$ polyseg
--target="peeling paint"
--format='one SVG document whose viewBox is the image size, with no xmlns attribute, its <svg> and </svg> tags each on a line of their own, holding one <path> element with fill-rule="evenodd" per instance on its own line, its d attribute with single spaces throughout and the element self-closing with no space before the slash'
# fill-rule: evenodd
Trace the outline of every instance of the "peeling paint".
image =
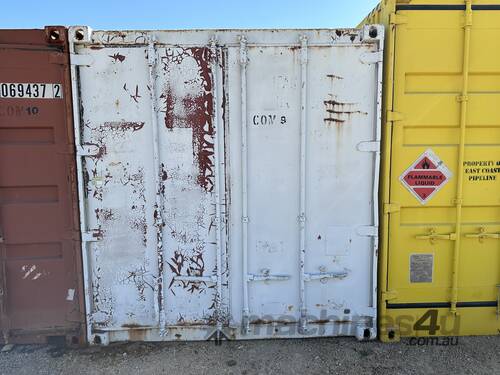
<svg viewBox="0 0 500 375">
<path fill-rule="evenodd" d="M 121 53 L 116 53 L 112 55 L 110 55 L 108 56 L 114 60 L 114 62 L 120 61 L 118 62 L 123 62 L 126 58 L 125 56 L 120 54 Z"/>
<path fill-rule="evenodd" d="M 164 102 L 165 123 L 166 129 L 183 128 L 191 128 L 193 135 L 193 156 L 198 164 L 198 174 L 197 181 L 206 191 L 212 192 L 214 184 L 214 162 L 213 158 L 214 150 L 214 130 L 212 122 L 213 106 L 212 79 L 212 73 L 210 65 L 211 53 L 208 48 L 200 48 L 170 49 L 166 48 L 166 55 L 161 58 L 164 71 L 168 75 L 174 65 L 182 64 L 185 59 L 190 59 L 195 62 L 198 70 L 197 75 L 189 81 L 185 81 L 184 84 L 189 93 L 183 96 L 176 94 L 180 87 L 168 85 L 160 97 Z"/>
<path fill-rule="evenodd" d="M 349 300 L 348 282 L 364 283 L 350 257 L 332 258 L 324 248 L 330 242 L 327 227 L 333 218 L 325 213 L 351 202 L 360 213 L 368 213 L 371 207 L 356 207 L 370 201 L 373 191 L 357 185 L 346 192 L 345 186 L 356 180 L 347 169 L 359 155 L 351 142 L 371 140 L 375 101 L 353 87 L 365 87 L 352 79 L 372 82 L 376 67 L 359 62 L 358 53 L 374 47 L 360 44 L 359 31 L 346 29 L 338 32 L 334 30 L 294 32 L 242 31 L 213 31 L 217 41 L 209 43 L 206 32 L 92 32 L 92 43 L 77 43 L 77 53 L 91 54 L 96 64 L 84 71 L 81 89 L 82 143 L 98 147 L 98 154 L 83 158 L 83 176 L 88 229 L 98 236 L 89 245 L 92 302 L 89 320 L 95 333 L 101 333 L 111 340 L 183 340 L 198 337 L 203 329 L 215 330 L 242 323 L 242 275 L 233 266 L 242 264 L 241 243 L 242 200 L 241 131 L 243 98 L 247 99 L 248 118 L 271 115 L 280 120 L 279 126 L 248 126 L 249 144 L 248 192 L 250 212 L 248 219 L 248 271 L 257 278 L 249 282 L 249 322 L 263 325 L 266 332 L 274 325 L 296 325 L 303 310 L 297 297 L 299 272 L 303 268 L 314 275 L 307 282 L 307 312 L 319 315 L 311 320 L 323 325 L 320 308 L 335 314 L 335 301 L 353 306 L 353 315 L 370 307 Z M 307 36 L 309 59 L 301 65 L 307 72 L 307 105 L 305 110 L 308 142 L 314 142 L 307 152 L 307 188 L 314 220 L 308 220 L 308 260 L 301 269 L 298 259 L 296 199 L 299 195 L 298 178 L 301 96 L 300 36 Z M 252 43 L 247 46 L 247 92 L 243 94 L 239 37 L 247 32 Z M 318 279 L 314 272 L 328 272 L 346 266 L 357 280 Z M 321 186 L 328 186 L 334 197 L 344 196 L 355 189 L 363 198 L 352 202 L 324 198 Z M 277 280 L 258 280 L 263 274 L 290 276 Z M 241 338 L 246 336 L 233 328 L 227 337 Z M 357 222 L 358 218 L 341 216 L 336 221 Z M 367 259 L 356 259 L 363 269 L 370 269 Z M 106 51 L 92 50 L 93 45 L 106 47 Z M 192 42 L 177 46 L 173 40 Z M 368 172 L 370 166 L 364 163 L 359 167 Z M 262 36 L 265 43 L 255 46 Z M 363 215 L 363 224 L 371 218 Z"/>
</svg>

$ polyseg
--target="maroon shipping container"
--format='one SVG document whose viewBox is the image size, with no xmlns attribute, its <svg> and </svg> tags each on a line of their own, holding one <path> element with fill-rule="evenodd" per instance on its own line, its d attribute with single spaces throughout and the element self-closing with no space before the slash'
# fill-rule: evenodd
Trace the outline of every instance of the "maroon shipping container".
<svg viewBox="0 0 500 375">
<path fill-rule="evenodd" d="M 0 342 L 9 343 L 43 342 L 63 339 L 75 343 L 84 341 L 84 317 L 78 209 L 75 179 L 75 150 L 72 126 L 71 87 L 67 33 L 65 27 L 46 27 L 45 30 L 0 30 L 0 37 L 0 290 Z"/>
</svg>

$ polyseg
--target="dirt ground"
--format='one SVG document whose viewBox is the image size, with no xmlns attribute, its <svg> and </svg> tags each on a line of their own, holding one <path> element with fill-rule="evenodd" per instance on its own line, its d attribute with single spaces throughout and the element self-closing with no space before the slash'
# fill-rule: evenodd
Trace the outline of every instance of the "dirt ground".
<svg viewBox="0 0 500 375">
<path fill-rule="evenodd" d="M 309 339 L 223 342 L 219 347 L 210 342 L 133 343 L 75 349 L 44 346 L 16 346 L 8 352 L 0 352 L 0 374 L 132 374 L 136 375 L 149 374 L 349 374 L 429 374 L 434 373 L 469 374 L 500 374 L 500 336 L 458 338 L 447 344 L 442 339 L 438 342 L 404 340 L 399 343 L 385 344 L 378 342 L 359 342 L 351 338 Z"/>
</svg>

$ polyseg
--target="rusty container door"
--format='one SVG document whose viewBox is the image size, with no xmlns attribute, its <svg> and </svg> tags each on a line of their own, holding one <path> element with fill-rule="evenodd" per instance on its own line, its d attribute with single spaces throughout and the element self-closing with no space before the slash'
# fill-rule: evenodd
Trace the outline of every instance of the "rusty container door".
<svg viewBox="0 0 500 375">
<path fill-rule="evenodd" d="M 362 29 L 337 30 L 93 31 L 87 27 L 69 28 L 73 84 L 75 132 L 81 152 L 77 160 L 79 183 L 83 259 L 86 267 L 87 336 L 95 344 L 129 340 L 180 340 L 285 338 L 351 335 L 363 339 L 375 338 L 378 207 L 377 203 L 383 27 L 369 26 Z"/>
<path fill-rule="evenodd" d="M 44 342 L 54 337 L 63 338 L 74 343 L 81 341 L 83 318 L 81 284 L 81 263 L 75 181 L 74 146 L 72 126 L 69 57 L 67 49 L 67 31 L 62 27 L 48 27 L 43 30 L 5 30 L 0 32 L 0 223 L 2 229 L 0 248 L 0 323 L 2 334 L 0 341 L 5 343 L 32 342 Z"/>
</svg>

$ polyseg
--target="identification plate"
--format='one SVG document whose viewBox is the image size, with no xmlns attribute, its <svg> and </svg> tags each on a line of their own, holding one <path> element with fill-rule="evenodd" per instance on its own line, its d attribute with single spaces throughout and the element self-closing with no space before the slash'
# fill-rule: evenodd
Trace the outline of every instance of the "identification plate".
<svg viewBox="0 0 500 375">
<path fill-rule="evenodd" d="M 32 99 L 63 99 L 62 84 L 47 83 L 0 83 L 0 98 L 9 98 Z"/>
</svg>

